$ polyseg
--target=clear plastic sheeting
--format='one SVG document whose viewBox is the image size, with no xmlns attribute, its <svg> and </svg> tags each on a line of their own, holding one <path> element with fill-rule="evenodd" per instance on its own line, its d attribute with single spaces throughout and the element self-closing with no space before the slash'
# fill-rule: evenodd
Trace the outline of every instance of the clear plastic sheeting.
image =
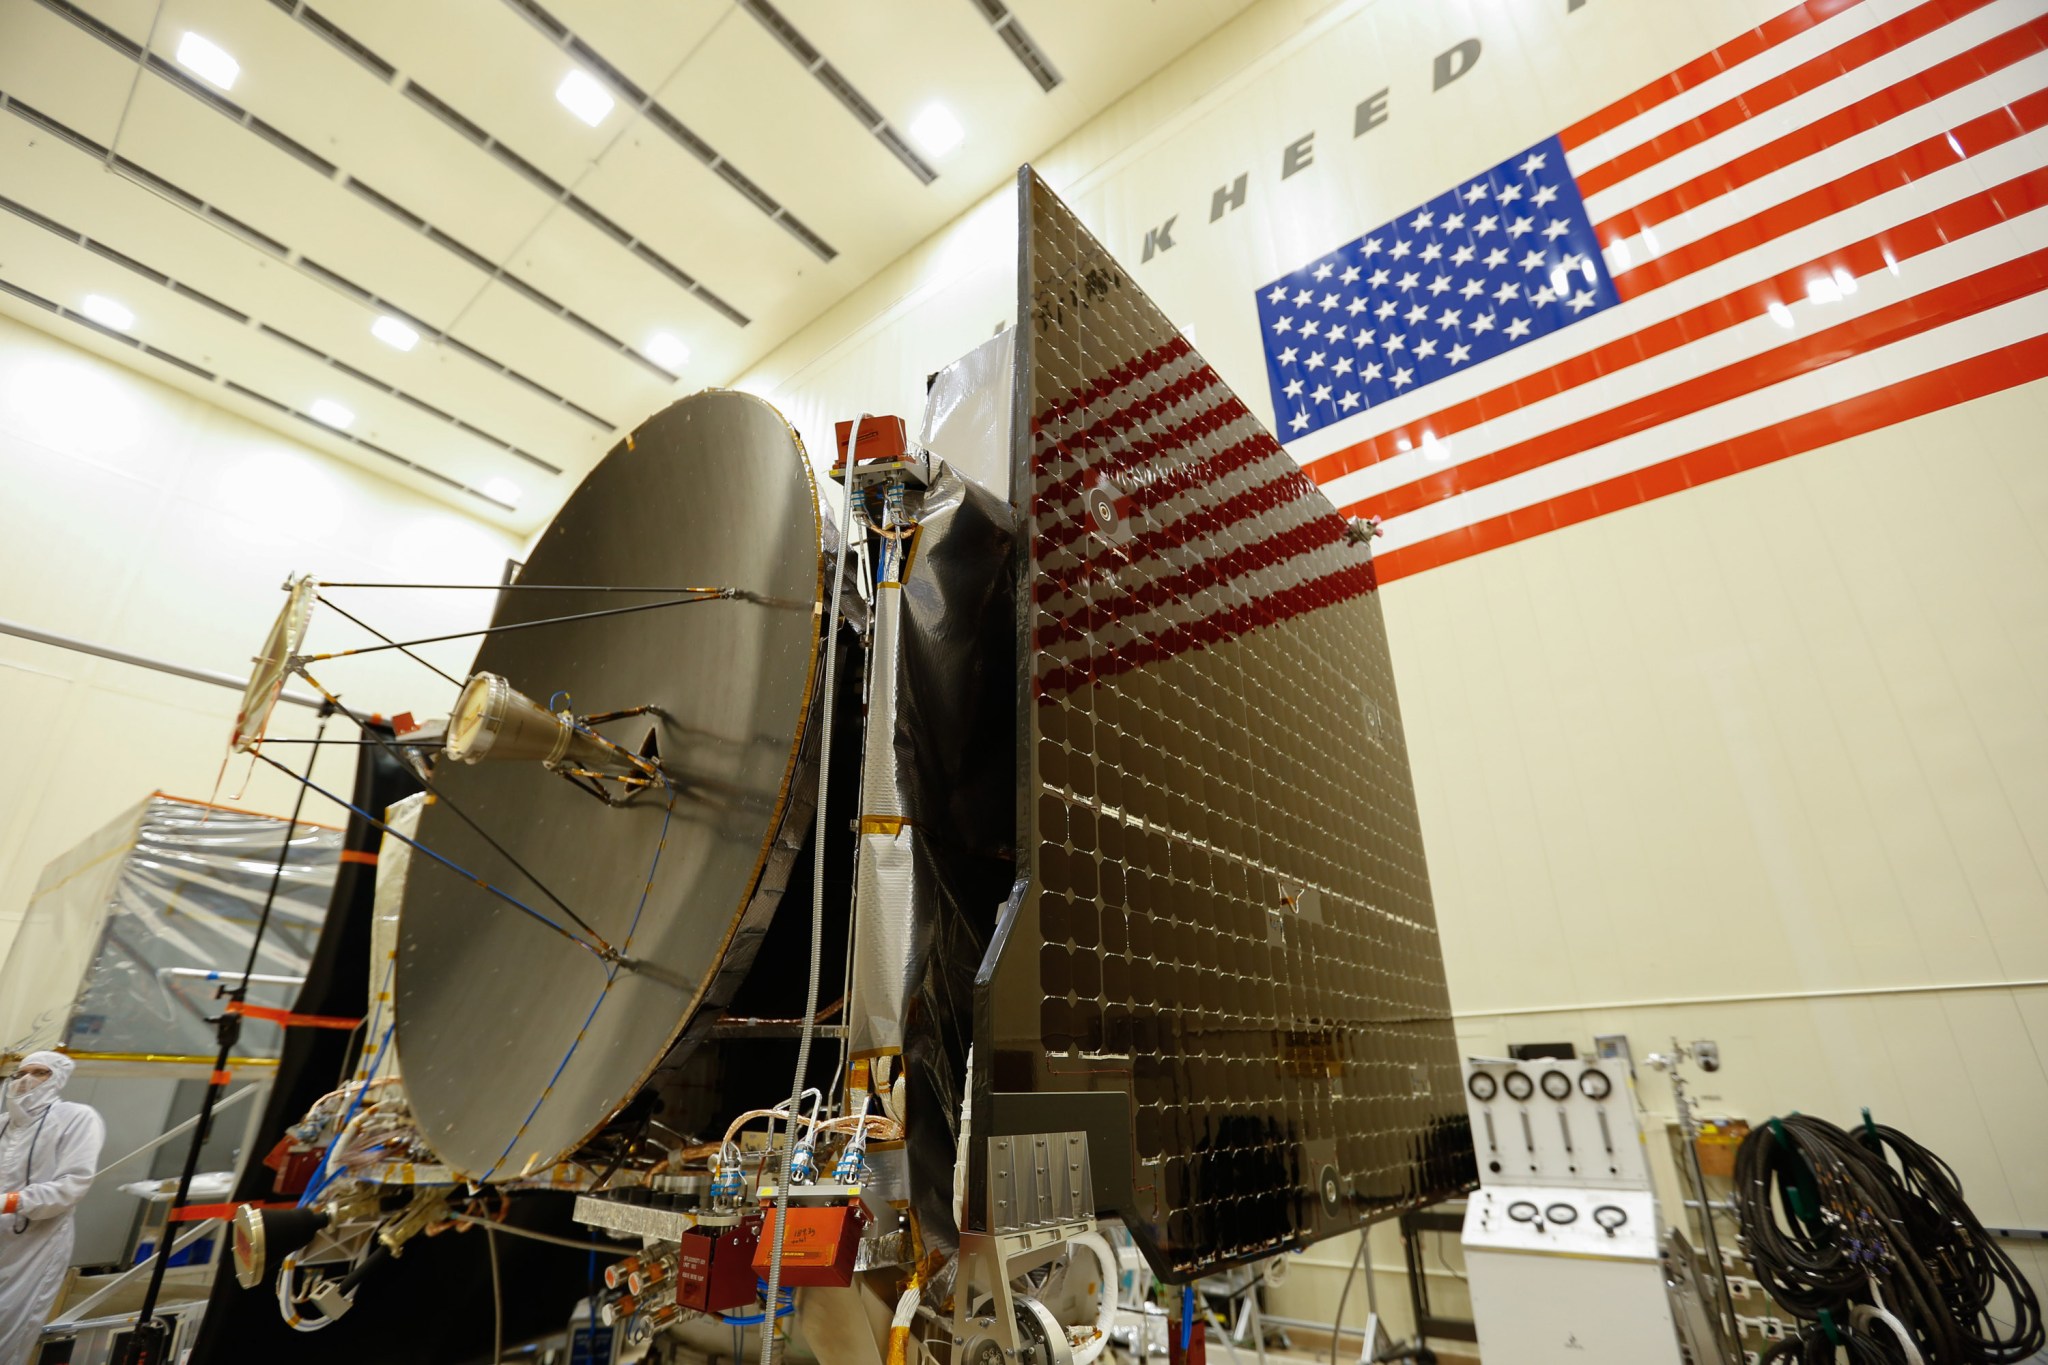
<svg viewBox="0 0 2048 1365">
<path fill-rule="evenodd" d="M 285 820 L 154 794 L 46 867 L 0 977 L 0 1051 L 17 1054 L 41 1048 L 131 1056 L 212 1057 L 217 1045 L 207 1017 L 218 1013 L 217 980 L 198 973 L 240 977 L 285 836 Z M 253 970 L 260 977 L 303 977 L 324 921 L 342 845 L 341 831 L 301 822 L 293 833 L 272 916 Z M 237 1056 L 273 1057 L 282 1046 L 281 1028 L 254 1021 L 244 1028 Z M 249 1003 L 288 1009 L 299 991 L 296 983 L 257 980 L 250 986 Z"/>
</svg>

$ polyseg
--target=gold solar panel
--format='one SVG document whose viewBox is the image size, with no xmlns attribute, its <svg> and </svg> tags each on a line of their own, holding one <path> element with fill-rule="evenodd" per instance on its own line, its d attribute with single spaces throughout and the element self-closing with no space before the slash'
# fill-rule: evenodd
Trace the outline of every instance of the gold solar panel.
<svg viewBox="0 0 2048 1365">
<path fill-rule="evenodd" d="M 1020 180 L 1022 224 L 1016 473 L 1027 538 L 1021 580 L 1020 886 L 978 987 L 977 1131 L 1090 1131 L 1099 1207 L 1121 1213 L 1163 1277 L 1179 1280 L 1336 1233 L 1458 1190 L 1472 1176 L 1459 1067 L 1418 819 L 1370 549 L 1130 277 L 1027 167 Z"/>
</svg>

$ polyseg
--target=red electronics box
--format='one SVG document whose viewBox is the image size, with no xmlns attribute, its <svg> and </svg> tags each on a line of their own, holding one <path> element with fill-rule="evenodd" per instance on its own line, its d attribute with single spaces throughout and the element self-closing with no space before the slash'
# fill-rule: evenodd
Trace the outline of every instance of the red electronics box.
<svg viewBox="0 0 2048 1365">
<path fill-rule="evenodd" d="M 678 1254 L 675 1299 L 682 1307 L 709 1314 L 751 1304 L 758 1297 L 753 1259 L 763 1220 L 755 1215 L 730 1228 L 694 1228 L 681 1235 Z"/>
<path fill-rule="evenodd" d="M 787 1210 L 788 1226 L 784 1238 L 780 1285 L 794 1287 L 844 1287 L 850 1285 L 860 1238 L 867 1217 L 860 1203 L 842 1205 L 792 1206 Z M 752 1270 L 759 1278 L 767 1276 L 773 1244 L 773 1213 L 761 1232 L 753 1253 Z"/>
<path fill-rule="evenodd" d="M 863 419 L 854 442 L 854 464 L 866 464 L 903 459 L 908 450 L 907 432 L 904 419 L 893 416 L 874 416 Z M 853 422 L 842 421 L 835 424 L 836 453 L 834 469 L 843 469 L 847 463 L 848 438 Z"/>
</svg>

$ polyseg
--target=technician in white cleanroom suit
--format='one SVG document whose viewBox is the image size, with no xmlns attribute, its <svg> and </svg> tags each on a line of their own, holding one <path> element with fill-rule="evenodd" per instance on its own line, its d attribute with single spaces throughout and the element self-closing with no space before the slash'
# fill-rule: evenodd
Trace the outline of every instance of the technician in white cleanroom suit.
<svg viewBox="0 0 2048 1365">
<path fill-rule="evenodd" d="M 74 1068 L 71 1058 L 41 1050 L 27 1055 L 4 1087 L 4 1114 L 0 1114 L 0 1365 L 26 1365 L 70 1265 L 74 1239 L 73 1212 L 91 1186 L 104 1136 L 104 1122 L 91 1107 L 57 1099 Z"/>
</svg>

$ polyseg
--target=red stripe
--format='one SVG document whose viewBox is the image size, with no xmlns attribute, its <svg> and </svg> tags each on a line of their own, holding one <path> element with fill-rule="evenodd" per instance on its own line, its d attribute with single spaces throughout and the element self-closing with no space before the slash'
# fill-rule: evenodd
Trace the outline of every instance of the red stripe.
<svg viewBox="0 0 2048 1365">
<path fill-rule="evenodd" d="M 1917 180 L 1960 163 L 1966 159 L 2048 125 L 2048 91 L 2039 91 L 1968 122 L 1771 207 L 1708 236 L 1613 277 L 1618 295 L 1625 301 Z"/>
<path fill-rule="evenodd" d="M 1144 665 L 1159 662 L 1194 649 L 1204 648 L 1317 609 L 1368 594 L 1379 584 L 1374 563 L 1366 562 L 1231 608 L 1083 660 L 1049 671 L 1035 682 L 1039 697 L 1097 683 Z"/>
<path fill-rule="evenodd" d="M 2042 291 L 2048 284 L 2048 248 L 1996 266 L 1682 382 L 1658 392 L 1451 467 L 1347 507 L 1346 514 L 1375 514 L 1389 519 L 1634 434 L 1749 393 Z"/>
<path fill-rule="evenodd" d="M 1212 454 L 1178 466 L 1129 495 L 1130 511 L 1153 508 L 1190 489 L 1212 485 L 1222 478 L 1264 460 L 1284 457 L 1284 452 L 1264 428 L 1254 427 L 1251 435 Z M 1173 524 L 1155 528 L 1118 547 L 1093 549 L 1077 564 L 1045 571 L 1042 564 L 1051 554 L 1085 534 L 1085 518 L 1077 515 L 1042 529 L 1034 541 L 1034 555 L 1047 579 L 1060 587 L 1094 573 L 1093 564 L 1110 558 L 1122 563 L 1155 551 L 1160 545 L 1173 543 Z M 1274 467 L 1286 469 L 1289 476 L 1300 475 L 1298 467 L 1284 461 Z"/>
<path fill-rule="evenodd" d="M 1236 422 L 1253 419 L 1251 412 L 1225 387 L 1222 400 L 1163 431 L 1134 438 L 1113 453 L 1040 487 L 1032 503 L 1034 515 L 1043 518 L 1077 497 L 1080 490 L 1098 478 L 1154 462 L 1184 448 L 1203 437 L 1216 434 Z"/>
<path fill-rule="evenodd" d="M 1927 0 L 1914 9 L 1764 82 L 1680 125 L 1577 174 L 1582 196 L 1589 196 L 1836 79 L 1993 2 L 1989 0 Z"/>
<path fill-rule="evenodd" d="M 2037 336 L 2017 345 L 1957 363 L 1752 433 L 1704 447 L 1660 464 L 1390 552 L 1376 560 L 1382 583 L 1391 581 L 1905 421 L 2048 376 L 2048 336 Z"/>
<path fill-rule="evenodd" d="M 1545 371 L 1499 387 L 1404 426 L 1394 428 L 1309 463 L 1306 470 L 1321 483 L 1416 448 L 1432 433 L 1441 439 L 1766 313 L 1770 303 L 1805 296 L 1807 279 L 1841 268 L 1857 276 L 1870 275 L 2048 204 L 2048 169 L 2030 172 L 1822 256 L 1566 360 Z"/>
<path fill-rule="evenodd" d="M 1860 0 L 1808 0 L 1725 43 L 1565 129 L 1560 139 L 1569 150 L 1613 129 L 1729 69 L 1775 47 L 1856 4 Z"/>
<path fill-rule="evenodd" d="M 1034 433 L 1067 414 L 1090 404 L 1181 356 L 1192 353 L 1192 345 L 1183 336 L 1175 335 L 1171 340 L 1136 357 L 1131 361 L 1111 369 L 1083 388 L 1072 390 L 1033 419 Z"/>
<path fill-rule="evenodd" d="M 1111 413 L 1077 434 L 1056 440 L 1049 449 L 1040 454 L 1035 471 L 1042 477 L 1050 473 L 1057 463 L 1100 445 L 1103 440 L 1165 413 L 1178 404 L 1221 382 L 1214 370 L 1204 365 Z"/>
<path fill-rule="evenodd" d="M 2048 48 L 2048 16 L 2043 16 L 1890 86 L 1607 219 L 1595 227 L 1596 236 L 1607 242 L 1634 234 L 1743 187 L 1764 176 L 1822 152 L 1840 142 L 1947 95 Z"/>
</svg>

